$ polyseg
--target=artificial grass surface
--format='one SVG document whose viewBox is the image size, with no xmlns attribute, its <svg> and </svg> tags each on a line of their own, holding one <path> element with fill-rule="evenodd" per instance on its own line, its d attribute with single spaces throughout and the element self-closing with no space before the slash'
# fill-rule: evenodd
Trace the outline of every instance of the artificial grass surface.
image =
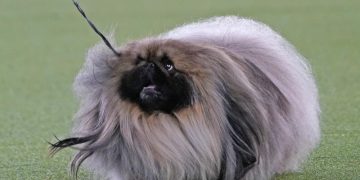
<svg viewBox="0 0 360 180">
<path fill-rule="evenodd" d="M 265 22 L 283 35 L 298 48 L 301 53 L 310 60 L 319 86 L 322 109 L 322 140 L 319 147 L 304 166 L 304 171 L 297 173 L 292 173 L 276 177 L 281 180 L 290 179 L 360 179 L 360 79 L 360 1 L 356 0 L 337 1 L 333 0 L 303 0 L 245 1 L 235 0 L 221 1 L 189 0 L 177 1 L 155 0 L 150 1 L 144 0 L 133 1 L 127 0 L 85 1 L 81 0 L 81 4 L 88 14 L 103 31 L 111 30 L 111 25 L 115 25 L 117 39 L 121 42 L 156 34 L 168 30 L 177 25 L 213 16 L 224 15 L 237 15 L 249 17 Z M 99 41 L 98 37 L 93 33 L 72 5 L 70 0 L 55 1 L 37 0 L 26 1 L 12 0 L 0 0 L 0 179 L 69 179 L 67 167 L 71 154 L 71 150 L 65 150 L 51 159 L 47 157 L 47 141 L 54 140 L 53 133 L 65 138 L 72 124 L 71 119 L 77 107 L 71 88 L 73 79 L 83 63 L 84 55 L 88 48 Z M 79 179 L 90 179 L 89 175 L 82 173 Z"/>
</svg>

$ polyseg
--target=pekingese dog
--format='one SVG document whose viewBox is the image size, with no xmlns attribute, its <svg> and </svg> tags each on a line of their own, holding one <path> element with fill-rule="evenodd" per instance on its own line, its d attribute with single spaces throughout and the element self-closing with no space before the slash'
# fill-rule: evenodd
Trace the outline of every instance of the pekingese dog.
<svg viewBox="0 0 360 180">
<path fill-rule="evenodd" d="M 76 78 L 74 88 L 80 102 L 80 107 L 75 119 L 75 127 L 71 138 L 60 140 L 51 146 L 53 153 L 65 147 L 74 147 L 78 150 L 71 163 L 71 169 L 75 175 L 82 162 L 93 172 L 106 179 L 120 180 L 178 180 L 182 179 L 193 180 L 245 180 L 270 179 L 274 174 L 297 170 L 301 164 L 318 143 L 320 138 L 319 117 L 319 107 L 316 86 L 309 67 L 304 58 L 282 37 L 264 24 L 248 19 L 236 17 L 218 17 L 182 26 L 158 36 L 128 43 L 117 48 L 111 48 L 108 41 L 99 44 L 89 50 L 84 66 Z"/>
</svg>

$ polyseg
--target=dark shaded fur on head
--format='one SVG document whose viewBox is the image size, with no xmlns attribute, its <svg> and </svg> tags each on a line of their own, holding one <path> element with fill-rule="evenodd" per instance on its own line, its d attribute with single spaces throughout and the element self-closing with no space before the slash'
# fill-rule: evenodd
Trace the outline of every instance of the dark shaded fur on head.
<svg viewBox="0 0 360 180">
<path fill-rule="evenodd" d="M 84 67 L 77 77 L 75 83 L 75 90 L 80 100 L 80 109 L 77 115 L 73 138 L 61 140 L 51 146 L 54 153 L 62 148 L 76 146 L 78 150 L 72 162 L 71 167 L 75 175 L 83 160 L 90 169 L 110 179 L 247 179 L 267 179 L 276 173 L 296 169 L 301 162 L 315 145 L 318 139 L 318 130 L 317 123 L 300 122 L 301 117 L 312 118 L 317 115 L 316 89 L 306 67 L 295 63 L 302 60 L 284 40 L 265 36 L 251 39 L 247 36 L 242 37 L 241 42 L 237 39 L 211 39 L 205 35 L 176 37 L 183 32 L 181 28 L 162 36 L 128 43 L 119 49 L 120 57 L 114 54 L 101 43 L 90 50 Z M 267 45 L 263 39 L 274 42 L 279 50 Z M 291 49 L 283 49 L 277 41 L 284 43 Z M 284 65 L 288 57 L 296 59 Z M 277 54 L 281 50 L 289 56 Z M 296 109 L 304 105 L 312 108 Z M 308 86 L 306 91 L 300 85 Z M 262 24 L 252 24 L 261 28 Z M 303 97 L 308 98 L 308 102 L 303 101 Z M 276 36 L 270 29 L 270 35 Z M 241 43 L 232 45 L 233 41 Z"/>
<path fill-rule="evenodd" d="M 151 111 L 158 110 L 170 113 L 175 110 L 190 105 L 192 99 L 190 83 L 187 79 L 185 74 L 175 68 L 171 59 L 165 54 L 160 55 L 160 57 L 152 57 L 148 55 L 145 59 L 139 55 L 135 62 L 136 67 L 128 72 L 125 72 L 121 80 L 121 85 L 119 88 L 119 93 L 124 100 L 128 100 L 138 104 L 145 111 L 151 113 Z"/>
</svg>

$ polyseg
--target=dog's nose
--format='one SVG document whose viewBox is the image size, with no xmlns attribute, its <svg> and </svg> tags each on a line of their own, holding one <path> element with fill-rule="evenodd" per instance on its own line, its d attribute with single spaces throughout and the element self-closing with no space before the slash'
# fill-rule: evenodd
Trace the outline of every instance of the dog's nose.
<svg viewBox="0 0 360 180">
<path fill-rule="evenodd" d="M 148 64 L 148 68 L 153 69 L 155 69 L 155 64 L 153 62 L 149 62 Z"/>
<path fill-rule="evenodd" d="M 143 66 L 145 66 L 145 69 L 144 69 L 148 77 L 148 78 L 152 79 L 155 74 L 156 70 L 156 66 L 153 62 L 149 62 Z"/>
<path fill-rule="evenodd" d="M 154 71 L 156 67 L 156 65 L 152 62 L 148 62 L 146 65 L 146 70 L 149 72 L 154 72 Z"/>
</svg>

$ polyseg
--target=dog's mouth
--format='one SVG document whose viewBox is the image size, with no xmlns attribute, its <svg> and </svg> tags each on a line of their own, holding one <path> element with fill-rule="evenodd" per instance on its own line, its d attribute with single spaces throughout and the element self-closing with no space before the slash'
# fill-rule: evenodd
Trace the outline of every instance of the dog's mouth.
<svg viewBox="0 0 360 180">
<path fill-rule="evenodd" d="M 140 99 L 144 102 L 147 103 L 151 103 L 157 100 L 161 99 L 162 95 L 162 94 L 158 86 L 154 84 L 151 84 L 144 86 L 141 91 L 139 95 Z"/>
</svg>

